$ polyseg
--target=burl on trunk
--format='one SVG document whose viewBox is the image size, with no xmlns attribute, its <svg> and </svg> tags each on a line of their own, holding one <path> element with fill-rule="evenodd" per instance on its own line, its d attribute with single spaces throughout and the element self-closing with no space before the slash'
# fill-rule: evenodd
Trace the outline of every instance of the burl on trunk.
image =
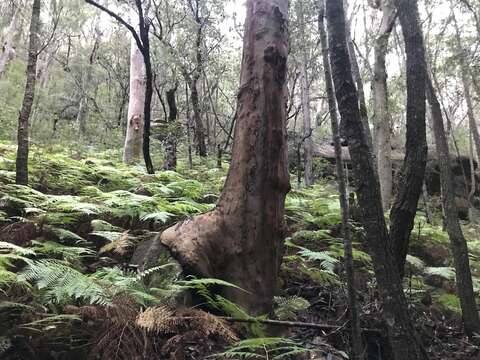
<svg viewBox="0 0 480 360">
<path fill-rule="evenodd" d="M 286 117 L 286 68 L 288 49 L 288 0 L 248 0 L 240 88 L 238 93 L 237 118 L 231 164 L 224 188 L 217 206 L 213 211 L 194 217 L 166 230 L 161 237 L 162 243 L 166 245 L 189 273 L 207 277 L 220 278 L 235 284 L 248 292 L 228 288 L 224 295 L 255 314 L 265 313 L 271 310 L 273 296 L 276 290 L 277 276 L 281 259 L 284 234 L 284 207 L 285 197 L 290 188 L 287 166 Z"/>
</svg>

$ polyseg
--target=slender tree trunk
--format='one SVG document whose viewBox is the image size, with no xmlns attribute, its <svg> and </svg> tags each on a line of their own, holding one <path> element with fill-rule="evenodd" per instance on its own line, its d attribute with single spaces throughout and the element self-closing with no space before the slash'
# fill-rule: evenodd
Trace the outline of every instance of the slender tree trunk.
<svg viewBox="0 0 480 360">
<path fill-rule="evenodd" d="M 373 86 L 374 92 L 376 135 L 376 147 L 377 167 L 381 190 L 383 210 L 386 211 L 390 208 L 393 189 L 392 168 L 392 164 L 391 155 L 392 151 L 391 144 L 391 120 L 388 108 L 387 73 L 386 72 L 386 55 L 388 48 L 388 41 L 395 22 L 396 12 L 391 0 L 384 0 L 381 5 L 383 13 L 381 22 L 379 35 L 376 40 L 374 49 L 375 53 L 374 78 Z"/>
<path fill-rule="evenodd" d="M 426 66 L 422 31 L 420 25 L 416 0 L 394 0 L 402 28 L 405 45 L 406 61 L 407 107 L 406 121 L 407 125 L 406 138 L 406 153 L 404 161 L 398 190 L 390 214 L 390 220 L 391 239 L 396 262 L 399 268 L 401 276 L 403 276 L 405 260 L 408 252 L 410 235 L 413 227 L 419 199 L 422 191 L 427 157 L 425 106 Z"/>
<path fill-rule="evenodd" d="M 151 116 L 151 108 L 153 93 L 153 75 L 150 54 L 149 29 L 149 25 L 145 20 L 145 19 L 142 13 L 139 17 L 140 21 L 140 36 L 143 46 L 143 52 L 142 52 L 145 65 L 145 93 L 144 116 L 143 146 L 143 155 L 146 168 L 149 174 L 154 174 L 154 169 L 150 153 L 150 138 Z M 142 6 L 140 0 L 136 0 L 138 5 L 139 10 Z"/>
<path fill-rule="evenodd" d="M 470 268 L 467 243 L 463 234 L 458 217 L 457 209 L 455 205 L 455 190 L 453 180 L 453 175 L 450 163 L 450 158 L 448 142 L 445 133 L 441 109 L 439 102 L 435 94 L 433 86 L 429 76 L 427 79 L 427 92 L 428 100 L 431 106 L 431 110 L 434 134 L 440 171 L 444 217 L 446 227 L 450 240 L 456 274 L 456 284 L 461 306 L 463 321 L 466 333 L 470 336 L 480 332 L 480 320 L 475 299 Z"/>
<path fill-rule="evenodd" d="M 353 41 L 351 38 L 351 29 L 350 22 L 346 21 L 346 28 L 347 42 L 351 65 L 353 78 L 354 78 L 357 89 L 359 102 L 360 112 L 362 123 L 369 147 L 370 151 L 374 154 L 373 149 L 373 144 L 371 132 L 369 124 L 368 114 L 364 90 L 363 81 L 361 76 Z M 342 129 L 340 129 L 340 130 L 342 134 Z M 346 6 L 346 0 L 345 3 Z"/>
<path fill-rule="evenodd" d="M 328 106 L 331 122 L 332 135 L 334 140 L 335 157 L 337 178 L 339 193 L 340 203 L 342 211 L 342 234 L 344 241 L 344 260 L 346 273 L 351 334 L 351 359 L 355 360 L 359 360 L 363 358 L 363 349 L 355 286 L 355 278 L 353 262 L 352 245 L 349 228 L 349 207 L 347 195 L 347 189 L 343 165 L 341 143 L 338 116 L 329 60 L 327 38 L 324 22 L 324 13 L 325 5 L 324 0 L 320 0 L 319 5 L 320 9 L 319 14 L 319 29 L 322 52 L 322 56 L 325 80 L 325 84 L 328 101 Z"/>
<path fill-rule="evenodd" d="M 175 94 L 179 84 L 176 84 L 175 87 L 167 91 L 166 95 L 167 99 L 167 103 L 169 108 L 168 125 L 168 132 L 167 136 L 165 149 L 166 157 L 164 165 L 164 169 L 169 170 L 175 170 L 177 163 L 177 145 L 176 130 L 175 128 L 179 125 L 176 122 L 178 113 Z"/>
<path fill-rule="evenodd" d="M 4 36 L 1 40 L 0 59 L 0 80 L 6 71 L 8 63 L 12 61 L 15 57 L 14 40 L 18 30 L 19 24 L 19 18 L 20 6 L 17 6 L 14 11 L 12 18 L 8 27 L 5 32 Z"/>
<path fill-rule="evenodd" d="M 194 120 L 195 126 L 194 130 L 195 136 L 197 143 L 199 156 L 206 157 L 207 153 L 205 137 L 205 131 L 202 120 L 201 116 L 201 112 L 197 87 L 198 79 L 194 76 L 189 84 L 191 93 L 191 100 Z"/>
<path fill-rule="evenodd" d="M 282 245 L 285 234 L 284 213 L 284 203 L 286 194 L 290 188 L 287 164 L 286 119 L 286 71 L 288 48 L 288 0 L 247 0 L 247 7 L 240 89 L 238 94 L 237 117 L 231 163 L 225 185 L 217 206 L 213 211 L 195 217 L 166 230 L 161 236 L 162 241 L 189 272 L 197 275 L 224 279 L 239 286 L 249 292 L 230 289 L 225 290 L 225 295 L 254 314 L 267 313 L 271 310 L 273 297 L 277 288 L 277 277 L 282 255 Z"/>
<path fill-rule="evenodd" d="M 29 34 L 29 38 L 28 58 L 26 74 L 27 77 L 26 82 L 24 96 L 18 120 L 18 133 L 17 137 L 18 143 L 16 162 L 16 184 L 28 185 L 28 165 L 29 143 L 29 120 L 35 95 L 36 75 L 36 69 L 39 47 L 40 16 L 41 0 L 33 0 L 32 13 Z"/>
<path fill-rule="evenodd" d="M 123 158 L 123 163 L 130 164 L 138 163 L 141 158 L 143 143 L 144 120 L 145 98 L 145 66 L 143 56 L 137 46 L 136 41 L 132 38 L 131 42 L 130 59 L 130 75 L 129 100 L 127 116 L 127 129 L 125 139 Z"/>
<path fill-rule="evenodd" d="M 312 172 L 313 166 L 313 146 L 311 122 L 310 103 L 310 96 L 307 67 L 308 63 L 307 44 L 305 33 L 305 16 L 302 1 L 298 1 L 298 17 L 300 20 L 300 28 L 302 41 L 301 50 L 302 61 L 301 66 L 301 94 L 302 102 L 303 124 L 303 138 L 304 136 L 303 147 L 304 177 L 305 186 L 311 186 L 313 183 L 313 176 Z"/>
<path fill-rule="evenodd" d="M 411 321 L 405 296 L 403 291 L 401 278 L 395 263 L 392 250 L 389 244 L 389 236 L 382 209 L 380 189 L 378 180 L 364 130 L 362 126 L 357 94 L 352 76 L 345 31 L 345 16 L 342 2 L 337 0 L 327 0 L 326 10 L 328 25 L 330 60 L 338 107 L 345 126 L 359 202 L 363 217 L 363 222 L 367 235 L 367 245 L 371 255 L 379 293 L 380 300 L 382 304 L 382 313 L 392 352 L 391 360 L 405 360 L 428 359 L 427 355 Z"/>
<path fill-rule="evenodd" d="M 91 87 L 92 80 L 95 60 L 97 51 L 100 44 L 100 32 L 97 26 L 95 30 L 95 38 L 94 43 L 89 59 L 85 74 L 82 80 L 81 92 L 82 92 L 76 121 L 79 127 L 80 136 L 85 137 L 87 129 L 87 125 L 89 108 L 89 91 Z"/>
<path fill-rule="evenodd" d="M 473 106 L 472 101 L 470 90 L 469 71 L 468 66 L 466 62 L 467 56 L 466 52 L 462 46 L 462 42 L 458 25 L 454 12 L 452 12 L 453 21 L 455 28 L 456 52 L 459 60 L 460 66 L 461 77 L 464 93 L 465 102 L 467 106 L 467 114 L 469 122 L 469 126 L 474 140 L 476 150 L 477 158 L 480 162 L 480 135 L 474 114 Z"/>
</svg>

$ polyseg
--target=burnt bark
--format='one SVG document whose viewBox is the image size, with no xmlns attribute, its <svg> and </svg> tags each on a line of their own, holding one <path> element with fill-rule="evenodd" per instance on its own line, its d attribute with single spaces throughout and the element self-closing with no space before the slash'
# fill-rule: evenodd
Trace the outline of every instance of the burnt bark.
<svg viewBox="0 0 480 360">
<path fill-rule="evenodd" d="M 363 218 L 363 224 L 367 234 L 367 244 L 373 263 L 380 300 L 382 304 L 382 314 L 392 353 L 391 359 L 398 360 L 428 359 L 427 354 L 412 324 L 398 269 L 394 261 L 392 249 L 389 245 L 389 236 L 382 209 L 380 189 L 367 139 L 362 125 L 357 93 L 352 76 L 345 31 L 345 16 L 342 2 L 335 0 L 327 0 L 326 10 L 328 25 L 330 60 L 337 101 L 340 114 L 345 126 L 349 149 L 351 155 L 356 189 Z"/>
<path fill-rule="evenodd" d="M 349 225 L 350 210 L 347 195 L 346 177 L 343 165 L 340 133 L 335 96 L 328 54 L 328 47 L 324 21 L 325 4 L 324 0 L 319 0 L 319 29 L 326 91 L 328 100 L 328 105 L 331 123 L 332 134 L 334 142 L 336 169 L 340 204 L 342 212 L 342 225 L 341 227 L 344 245 L 344 262 L 347 284 L 347 292 L 351 333 L 351 358 L 354 360 L 359 360 L 363 358 L 363 349 L 355 285 L 355 276 L 353 262 L 353 253 Z"/>
<path fill-rule="evenodd" d="M 440 104 L 437 98 L 430 78 L 428 76 L 427 81 L 427 97 L 430 104 L 435 141 L 440 171 L 442 200 L 445 224 L 447 232 L 449 236 L 456 274 L 456 285 L 462 311 L 462 317 L 466 333 L 470 336 L 480 332 L 480 320 L 475 299 L 469 260 L 467 243 L 461 228 L 455 203 L 455 190 L 453 180 L 454 176 L 451 168 L 450 161 L 449 146 L 445 132 Z"/>
<path fill-rule="evenodd" d="M 165 143 L 165 149 L 166 155 L 164 166 L 164 170 L 175 170 L 177 163 L 177 140 L 175 131 L 172 130 L 177 127 L 176 120 L 177 120 L 178 112 L 175 95 L 178 87 L 178 83 L 173 88 L 168 90 L 166 93 L 167 102 L 169 110 L 168 121 L 167 123 L 168 127 L 168 132 L 167 137 Z"/>
<path fill-rule="evenodd" d="M 232 289 L 226 289 L 224 295 L 255 314 L 271 312 L 273 296 L 277 288 L 277 277 L 282 254 L 282 244 L 285 233 L 284 220 L 284 207 L 285 197 L 290 188 L 287 166 L 286 115 L 286 68 L 288 49 L 288 0 L 248 0 L 245 30 L 240 89 L 237 104 L 237 117 L 231 163 L 225 185 L 217 206 L 213 211 L 195 217 L 166 230 L 161 236 L 161 241 L 167 246 L 188 272 L 201 276 L 220 278 L 236 284 L 249 292 Z"/>
<path fill-rule="evenodd" d="M 29 144 L 29 120 L 35 95 L 36 75 L 36 71 L 39 47 L 40 14 L 41 4 L 40 0 L 33 0 L 32 13 L 29 34 L 29 40 L 28 57 L 26 75 L 27 76 L 23 101 L 18 120 L 18 130 L 17 139 L 18 143 L 16 159 L 16 184 L 28 185 L 28 166 Z"/>
<path fill-rule="evenodd" d="M 403 276 L 405 262 L 408 251 L 410 235 L 413 227 L 419 199 L 421 195 L 427 158 L 426 124 L 425 115 L 425 101 L 426 67 L 422 31 L 420 25 L 417 4 L 416 0 L 394 0 L 394 4 L 397 10 L 403 34 L 405 44 L 406 62 L 407 104 L 406 124 L 407 128 L 406 135 L 406 152 L 399 182 L 399 187 L 390 214 L 390 221 L 391 240 L 396 261 L 401 276 Z"/>
</svg>

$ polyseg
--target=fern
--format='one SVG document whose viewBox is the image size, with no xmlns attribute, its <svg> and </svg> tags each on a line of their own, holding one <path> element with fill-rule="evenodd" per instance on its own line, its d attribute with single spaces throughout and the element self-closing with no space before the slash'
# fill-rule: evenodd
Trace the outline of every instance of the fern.
<svg viewBox="0 0 480 360">
<path fill-rule="evenodd" d="M 310 303 L 305 299 L 301 297 L 295 296 L 291 296 L 289 297 L 275 297 L 274 300 L 277 306 L 275 309 L 275 314 L 278 319 L 283 320 L 295 320 L 297 317 L 297 312 L 308 309 L 310 307 Z"/>
<path fill-rule="evenodd" d="M 444 278 L 444 279 L 454 281 L 455 279 L 455 272 L 454 268 L 448 267 L 427 267 L 424 271 L 426 275 L 430 275 L 437 276 Z"/>
<path fill-rule="evenodd" d="M 171 219 L 174 215 L 171 213 L 164 211 L 160 211 L 158 212 L 151 213 L 147 214 L 144 214 L 141 218 L 142 221 L 152 221 L 161 223 L 165 223 Z"/>
</svg>

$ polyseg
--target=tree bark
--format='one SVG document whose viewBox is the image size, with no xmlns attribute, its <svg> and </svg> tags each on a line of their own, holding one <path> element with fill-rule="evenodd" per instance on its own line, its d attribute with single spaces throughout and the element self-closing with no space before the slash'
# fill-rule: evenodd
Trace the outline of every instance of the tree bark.
<svg viewBox="0 0 480 360">
<path fill-rule="evenodd" d="M 477 309 L 474 292 L 470 267 L 467 243 L 461 228 L 455 203 L 455 190 L 453 180 L 453 173 L 450 164 L 450 158 L 448 142 L 445 133 L 441 108 L 433 87 L 431 80 L 427 76 L 427 94 L 428 100 L 431 106 L 431 113 L 437 153 L 440 170 L 442 200 L 445 224 L 450 240 L 456 274 L 456 284 L 461 306 L 463 321 L 466 333 L 470 336 L 480 332 L 480 318 Z"/>
<path fill-rule="evenodd" d="M 164 170 L 175 170 L 177 163 L 177 144 L 176 131 L 174 131 L 174 127 L 176 129 L 178 125 L 176 123 L 178 112 L 176 103 L 176 99 L 175 95 L 178 87 L 177 83 L 172 89 L 168 90 L 166 94 L 167 102 L 169 110 L 168 123 L 168 131 L 165 148 L 166 156 L 164 166 Z"/>
<path fill-rule="evenodd" d="M 391 240 L 395 257 L 401 276 L 403 276 L 405 260 L 407 256 L 411 231 L 413 227 L 419 199 L 421 195 L 427 158 L 425 106 L 426 66 L 422 31 L 420 25 L 416 0 L 394 0 L 401 25 L 405 44 L 406 62 L 407 108 L 406 121 L 407 125 L 406 138 L 406 153 L 403 165 L 397 193 L 390 214 L 390 220 Z"/>
<path fill-rule="evenodd" d="M 347 44 L 348 48 L 352 71 L 353 78 L 354 78 L 357 89 L 358 94 L 359 104 L 361 119 L 364 130 L 369 148 L 373 155 L 373 144 L 371 132 L 369 124 L 368 114 L 364 90 L 363 81 L 361 76 L 353 41 L 351 37 L 351 29 L 350 22 L 346 21 L 346 26 Z M 340 130 L 342 134 L 342 129 L 340 129 Z"/>
<path fill-rule="evenodd" d="M 0 79 L 2 78 L 6 71 L 8 63 L 12 61 L 15 57 L 14 40 L 18 30 L 19 24 L 20 6 L 17 6 L 14 10 L 12 18 L 8 27 L 5 32 L 3 39 L 2 37 L 0 56 Z"/>
<path fill-rule="evenodd" d="M 353 262 L 353 254 L 352 245 L 349 228 L 349 207 L 347 195 L 347 189 L 342 157 L 341 141 L 335 96 L 331 74 L 328 52 L 327 36 L 325 31 L 324 18 L 325 4 L 324 0 L 320 0 L 319 5 L 319 29 L 326 90 L 328 101 L 328 105 L 331 123 L 332 134 L 334 142 L 336 169 L 340 204 L 342 211 L 342 233 L 344 244 L 344 263 L 346 274 L 351 334 L 351 359 L 356 360 L 362 359 L 363 349 L 355 285 L 355 278 Z"/>
<path fill-rule="evenodd" d="M 124 164 L 131 164 L 138 163 L 141 158 L 143 142 L 144 122 L 145 96 L 145 65 L 142 53 L 138 48 L 136 41 L 132 38 L 131 42 L 130 59 L 130 75 L 129 100 L 127 118 L 127 128 L 124 147 L 123 160 Z"/>
<path fill-rule="evenodd" d="M 373 263 L 382 309 L 382 313 L 392 352 L 391 360 L 405 360 L 428 359 L 427 355 L 411 321 L 405 296 L 403 291 L 402 284 L 389 242 L 389 236 L 382 209 L 380 189 L 378 180 L 364 130 L 362 125 L 357 94 L 352 76 L 345 31 L 345 16 L 342 2 L 337 0 L 327 0 L 326 10 L 328 25 L 330 56 L 330 60 L 338 107 L 345 126 L 349 149 L 352 159 L 354 178 L 366 233 L 367 244 Z"/>
<path fill-rule="evenodd" d="M 29 38 L 28 59 L 26 73 L 27 76 L 23 101 L 18 120 L 18 133 L 17 138 L 18 144 L 16 160 L 16 184 L 28 185 L 28 166 L 29 144 L 29 120 L 35 95 L 36 75 L 36 70 L 39 46 L 40 16 L 40 12 L 41 4 L 40 0 L 33 0 L 32 13 L 29 34 Z"/>
<path fill-rule="evenodd" d="M 286 69 L 288 50 L 288 0 L 247 0 L 247 7 L 240 89 L 238 94 L 237 117 L 231 163 L 225 185 L 217 206 L 213 211 L 195 217 L 166 230 L 161 236 L 161 241 L 167 246 L 188 272 L 197 275 L 224 279 L 239 286 L 249 292 L 232 289 L 225 290 L 225 295 L 254 314 L 269 313 L 272 307 L 272 300 L 277 288 L 277 277 L 282 255 L 282 244 L 285 233 L 284 214 L 284 203 L 286 194 L 290 188 L 287 164 L 286 119 Z"/>
<path fill-rule="evenodd" d="M 313 146 L 311 122 L 310 103 L 310 95 L 307 69 L 308 59 L 307 49 L 306 48 L 307 44 L 305 36 L 305 16 L 302 1 L 298 1 L 298 17 L 300 20 L 300 28 L 302 41 L 301 48 L 301 92 L 303 121 L 303 138 L 304 136 L 303 147 L 304 177 L 305 186 L 309 186 L 313 185 Z"/>
<path fill-rule="evenodd" d="M 466 52 L 462 46 L 462 42 L 460 34 L 460 30 L 455 16 L 452 10 L 452 15 L 453 21 L 455 28 L 456 52 L 459 60 L 461 77 L 464 93 L 465 102 L 467 106 L 467 115 L 468 117 L 470 130 L 472 134 L 475 145 L 476 152 L 478 161 L 480 162 L 480 135 L 476 121 L 474 113 L 471 95 L 470 90 L 469 71 L 468 66 L 466 62 L 467 56 Z"/>
<path fill-rule="evenodd" d="M 391 156 L 392 151 L 391 142 L 391 120 L 388 108 L 387 74 L 386 69 L 386 54 L 388 50 L 388 40 L 396 20 L 396 12 L 391 0 L 384 0 L 381 5 L 383 13 L 381 22 L 379 35 L 376 39 L 374 48 L 375 56 L 373 87 L 374 93 L 376 133 L 376 148 L 377 167 L 379 178 L 384 212 L 390 208 L 393 189 L 392 163 Z"/>
</svg>

